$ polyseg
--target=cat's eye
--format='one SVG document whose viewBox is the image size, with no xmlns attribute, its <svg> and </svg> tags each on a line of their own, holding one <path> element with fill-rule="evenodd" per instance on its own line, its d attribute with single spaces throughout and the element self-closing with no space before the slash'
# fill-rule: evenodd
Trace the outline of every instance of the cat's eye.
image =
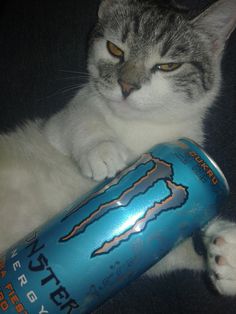
<svg viewBox="0 0 236 314">
<path fill-rule="evenodd" d="M 107 42 L 107 48 L 110 54 L 115 57 L 121 59 L 125 58 L 124 57 L 124 51 L 122 50 L 114 44 L 112 42 L 108 41 Z"/>
<path fill-rule="evenodd" d="M 180 63 L 167 63 L 165 64 L 156 64 L 151 70 L 152 74 L 153 73 L 159 70 L 162 71 L 166 72 L 170 72 L 175 70 L 179 68 L 182 64 Z"/>
</svg>

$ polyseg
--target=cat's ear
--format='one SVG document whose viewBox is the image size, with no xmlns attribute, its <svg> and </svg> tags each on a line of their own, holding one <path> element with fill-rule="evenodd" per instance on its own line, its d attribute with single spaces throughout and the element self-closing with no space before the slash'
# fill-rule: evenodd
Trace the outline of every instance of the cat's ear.
<svg viewBox="0 0 236 314">
<path fill-rule="evenodd" d="M 116 0 L 101 0 L 101 1 L 98 11 L 98 15 L 99 19 L 101 19 L 107 14 L 114 3 L 118 1 Z"/>
<path fill-rule="evenodd" d="M 101 0 L 100 5 L 98 11 L 98 15 L 99 19 L 102 19 L 104 16 L 109 14 L 109 12 L 114 5 L 117 4 L 121 4 L 123 2 L 127 2 L 127 0 Z"/>
<path fill-rule="evenodd" d="M 229 37 L 236 26 L 236 0 L 219 0 L 198 16 L 192 21 L 193 25 L 197 27 L 199 30 L 204 29 L 205 33 L 209 34 L 212 39 L 213 48 L 216 53 L 217 54 L 221 53 L 224 48 L 224 44 Z"/>
</svg>

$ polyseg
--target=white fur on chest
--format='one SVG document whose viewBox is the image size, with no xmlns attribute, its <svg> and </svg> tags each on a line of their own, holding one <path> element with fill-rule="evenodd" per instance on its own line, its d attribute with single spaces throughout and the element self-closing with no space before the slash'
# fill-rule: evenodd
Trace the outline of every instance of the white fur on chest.
<svg viewBox="0 0 236 314">
<path fill-rule="evenodd" d="M 107 116 L 107 121 L 110 126 L 116 133 L 116 134 L 122 143 L 131 150 L 138 155 L 148 150 L 155 145 L 162 142 L 174 140 L 178 138 L 184 137 L 188 137 L 196 141 L 201 144 L 203 136 L 201 126 L 199 120 L 193 120 L 183 121 L 180 123 L 160 124 L 148 121 L 123 120 L 118 118 L 114 116 Z"/>
</svg>

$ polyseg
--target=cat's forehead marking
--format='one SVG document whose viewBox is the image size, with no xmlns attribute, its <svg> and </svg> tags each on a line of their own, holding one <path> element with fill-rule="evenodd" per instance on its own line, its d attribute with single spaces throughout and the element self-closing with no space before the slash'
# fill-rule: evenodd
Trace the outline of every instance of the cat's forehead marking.
<svg viewBox="0 0 236 314">
<path fill-rule="evenodd" d="M 123 28 L 121 39 L 122 43 L 125 43 L 127 39 L 129 32 L 129 26 L 127 22 Z"/>
<path fill-rule="evenodd" d="M 158 51 L 161 57 L 165 56 L 170 52 L 174 55 L 178 55 L 178 52 L 185 53 L 189 50 L 184 43 L 180 41 L 178 35 L 179 35 L 184 24 L 183 18 L 174 12 L 160 11 L 146 8 L 146 9 L 127 12 L 125 17 L 119 12 L 114 13 L 114 16 L 110 16 L 110 24 L 108 28 L 109 32 L 109 38 L 113 38 L 114 43 L 129 50 L 133 52 L 135 56 L 139 55 L 144 57 L 149 55 L 150 49 L 155 48 L 156 52 Z"/>
</svg>

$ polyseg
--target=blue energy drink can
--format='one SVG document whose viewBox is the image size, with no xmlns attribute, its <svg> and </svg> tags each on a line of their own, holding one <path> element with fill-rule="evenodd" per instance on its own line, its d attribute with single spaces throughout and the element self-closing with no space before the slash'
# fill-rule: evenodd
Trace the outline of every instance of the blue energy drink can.
<svg viewBox="0 0 236 314">
<path fill-rule="evenodd" d="M 197 144 L 187 139 L 181 139 L 177 141 L 158 145 L 112 179 L 108 180 L 94 190 L 90 194 L 79 200 L 46 224 L 8 250 L 0 259 L 0 313 L 12 314 L 19 313 L 28 314 L 89 313 L 120 289 L 143 273 L 183 240 L 216 216 L 219 209 L 229 192 L 228 184 L 223 174 L 214 162 Z"/>
</svg>

